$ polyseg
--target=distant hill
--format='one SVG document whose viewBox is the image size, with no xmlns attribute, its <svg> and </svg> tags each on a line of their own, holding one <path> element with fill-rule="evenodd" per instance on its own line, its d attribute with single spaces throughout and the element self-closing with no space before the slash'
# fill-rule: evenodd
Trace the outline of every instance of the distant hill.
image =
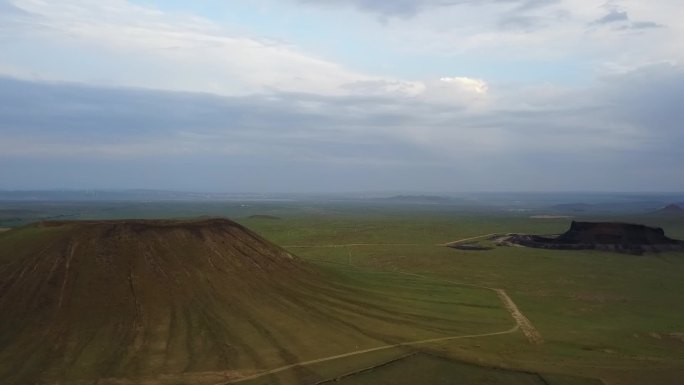
<svg viewBox="0 0 684 385">
<path fill-rule="evenodd" d="M 399 195 L 395 196 L 381 198 L 377 198 L 376 201 L 396 203 L 423 204 L 448 204 L 462 201 L 462 199 L 441 196 L 427 195 Z"/>
<path fill-rule="evenodd" d="M 660 209 L 655 212 L 657 214 L 671 215 L 675 215 L 679 216 L 680 215 L 684 216 L 684 208 L 677 204 L 670 204 Z"/>
<path fill-rule="evenodd" d="M 595 203 L 591 204 L 583 203 L 575 203 L 559 204 L 549 207 L 550 211 L 558 213 L 580 213 L 605 212 L 628 213 L 648 213 L 663 207 L 664 203 L 659 201 L 632 201 L 630 202 L 617 202 Z"/>
<path fill-rule="evenodd" d="M 594 206 L 590 204 L 580 203 L 570 203 L 568 204 L 561 204 L 555 205 L 550 207 L 551 210 L 561 212 L 579 212 L 590 211 Z"/>
<path fill-rule="evenodd" d="M 276 216 L 270 215 L 258 214 L 256 215 L 252 215 L 247 218 L 252 219 L 271 220 L 280 220 L 281 218 Z"/>
</svg>

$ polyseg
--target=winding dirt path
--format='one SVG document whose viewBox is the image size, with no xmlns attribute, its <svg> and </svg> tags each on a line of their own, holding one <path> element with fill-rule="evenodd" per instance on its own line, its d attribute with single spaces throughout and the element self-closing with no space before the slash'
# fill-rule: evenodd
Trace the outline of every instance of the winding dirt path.
<svg viewBox="0 0 684 385">
<path fill-rule="evenodd" d="M 447 246 L 447 247 L 459 244 L 467 241 L 479 239 L 493 236 L 500 235 L 500 233 L 493 233 L 489 234 L 483 235 L 462 239 L 461 239 L 449 242 L 442 244 L 439 245 L 441 246 Z"/>
<path fill-rule="evenodd" d="M 402 272 L 394 272 L 397 274 L 405 275 L 440 281 L 455 285 L 465 286 L 479 288 L 494 291 L 500 299 L 506 310 L 508 310 L 514 320 L 519 328 L 523 333 L 531 344 L 539 345 L 543 343 L 543 339 L 541 335 L 529 320 L 519 309 L 515 303 L 507 293 L 503 289 L 459 282 L 441 278 L 422 275 L 418 274 Z"/>
<path fill-rule="evenodd" d="M 446 279 L 399 271 L 388 271 L 382 273 L 391 273 L 436 280 L 455 285 L 465 286 L 479 288 L 489 290 L 495 292 L 500 299 L 506 310 L 508 310 L 518 326 L 530 343 L 536 345 L 543 344 L 543 339 L 541 335 L 531 322 L 522 312 L 504 289 L 460 282 Z M 359 246 L 384 246 L 416 245 L 418 244 L 374 244 L 357 243 L 353 244 L 317 245 L 284 246 L 286 247 L 315 248 Z M 500 235 L 500 233 L 492 233 L 457 240 L 437 245 L 440 246 L 449 246 L 473 240 Z M 348 266 L 357 267 L 349 263 Z M 329 261 L 320 260 L 324 263 Z"/>
<path fill-rule="evenodd" d="M 475 338 L 511 334 L 521 330 L 531 344 L 542 344 L 543 340 L 540 334 L 528 319 L 519 309 L 515 303 L 503 289 L 454 281 L 446 279 L 399 271 L 378 271 L 378 273 L 391 273 L 441 281 L 450 284 L 484 289 L 494 291 L 500 299 L 505 309 L 509 311 L 515 323 L 513 327 L 504 331 L 480 334 L 452 336 L 387 345 L 366 349 L 358 350 L 346 353 L 287 365 L 237 379 L 222 382 L 215 385 L 230 385 L 252 380 L 278 373 L 291 369 L 344 358 L 395 348 L 470 338 Z M 356 243 L 354 244 L 319 245 L 304 245 L 282 246 L 292 248 L 330 248 L 364 246 L 385 246 L 418 245 L 416 244 L 382 244 Z M 448 246 L 467 241 L 498 235 L 500 233 L 492 233 L 453 241 L 437 246 Z M 348 266 L 359 267 L 350 264 Z"/>
<path fill-rule="evenodd" d="M 284 248 L 339 248 L 346 247 L 369 246 L 417 246 L 422 244 L 412 243 L 354 243 L 350 244 L 340 244 L 318 245 L 291 245 L 281 246 Z"/>
<path fill-rule="evenodd" d="M 245 377 L 220 383 L 215 385 L 229 385 L 252 380 L 294 368 L 335 360 L 368 353 L 395 348 L 447 341 L 459 339 L 483 337 L 507 334 L 514 333 L 519 329 L 519 325 L 517 324 L 511 328 L 505 331 L 480 334 L 455 336 L 416 341 L 406 342 L 397 344 L 380 346 L 378 347 L 355 351 L 343 354 L 312 360 L 292 364 L 269 370 Z"/>
</svg>

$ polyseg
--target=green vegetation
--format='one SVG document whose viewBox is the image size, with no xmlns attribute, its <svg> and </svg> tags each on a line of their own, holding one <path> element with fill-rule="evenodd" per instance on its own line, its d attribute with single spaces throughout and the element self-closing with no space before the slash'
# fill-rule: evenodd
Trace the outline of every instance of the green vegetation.
<svg viewBox="0 0 684 385">
<path fill-rule="evenodd" d="M 370 215 L 347 218 L 333 217 L 296 218 L 277 223 L 260 224 L 250 223 L 258 231 L 282 244 L 295 246 L 318 245 L 322 247 L 293 247 L 288 249 L 306 259 L 350 263 L 369 269 L 415 273 L 505 289 L 542 335 L 546 343 L 538 348 L 519 342 L 513 343 L 505 336 L 474 341 L 453 341 L 442 346 L 448 356 L 466 361 L 522 369 L 529 371 L 572 375 L 578 373 L 603 379 L 608 383 L 641 384 L 645 383 L 678 384 L 684 374 L 684 344 L 681 339 L 684 328 L 684 309 L 681 304 L 684 287 L 684 253 L 651 254 L 636 256 L 593 251 L 557 251 L 498 246 L 485 239 L 478 242 L 494 249 L 485 251 L 464 251 L 435 246 L 442 243 L 484 234 L 513 232 L 549 234 L 559 233 L 567 229 L 570 219 L 540 219 L 511 215 L 456 215 L 449 217 L 428 213 L 408 215 L 386 216 Z M 670 237 L 684 238 L 684 219 L 653 216 L 614 216 L 585 219 L 625 221 L 663 227 Z M 329 247 L 323 245 L 342 245 L 360 243 L 386 244 Z"/>
<path fill-rule="evenodd" d="M 412 341 L 462 335 L 476 335 L 509 330 L 515 324 L 494 291 L 453 282 L 504 289 L 543 337 L 543 345 L 531 345 L 521 332 L 393 347 L 290 368 L 240 384 L 311 384 L 341 377 L 340 384 L 410 384 L 417 383 L 518 384 L 588 385 L 596 382 L 576 375 L 601 379 L 607 384 L 679 384 L 684 374 L 684 310 L 681 305 L 684 288 L 684 253 L 669 253 L 638 256 L 591 251 L 558 251 L 496 246 L 487 236 L 473 241 L 492 250 L 464 251 L 441 246 L 451 241 L 495 233 L 556 234 L 567 230 L 570 218 L 530 218 L 529 213 L 480 212 L 396 206 L 313 205 L 277 203 L 243 205 L 216 203 L 208 204 L 132 204 L 127 208 L 82 210 L 75 219 L 142 217 L 176 218 L 203 215 L 227 215 L 309 263 L 294 274 L 217 274 L 203 256 L 213 252 L 203 243 L 187 243 L 190 238 L 176 234 L 171 241 L 152 243 L 151 249 L 131 246 L 120 255 L 101 253 L 94 245 L 84 249 L 98 261 L 73 265 L 67 290 L 87 291 L 91 298 L 112 298 L 111 304 L 73 301 L 68 312 L 55 312 L 63 275 L 63 259 L 69 250 L 64 229 L 32 226 L 0 234 L 0 285 L 9 283 L 8 273 L 48 275 L 56 258 L 62 261 L 45 285 L 20 283 L 13 298 L 0 291 L 4 322 L 0 319 L 0 379 L 14 385 L 33 378 L 43 368 L 42 379 L 84 380 L 107 376 L 98 384 L 216 384 L 297 363 Z M 621 221 L 663 227 L 669 237 L 684 239 L 684 217 L 622 215 L 586 216 L 582 220 Z M 135 307 L 123 307 L 131 291 L 128 276 L 133 265 L 135 290 L 152 293 L 141 302 L 146 320 L 140 332 L 134 327 Z M 170 290 L 158 282 L 144 255 L 166 254 L 163 264 L 181 282 Z M 111 257 L 120 262 L 111 273 L 90 274 Z M 126 340 L 114 357 L 98 353 Z M 49 245 L 61 245 L 57 254 L 37 257 Z M 48 325 L 47 331 L 38 342 L 34 336 Z M 37 306 L 20 307 L 24 298 Z M 234 259 L 235 250 L 219 250 Z M 84 233 L 82 239 L 96 239 L 96 235 Z M 51 208 L 68 216 L 73 211 Z M 56 361 L 55 346 L 64 358 Z M 91 315 L 90 321 L 81 321 L 83 313 Z M 9 326 L 8 318 L 22 320 Z M 79 325 L 77 333 L 66 325 Z"/>
<path fill-rule="evenodd" d="M 408 356 L 404 358 L 390 361 L 386 364 L 372 369 L 350 374 L 337 381 L 323 382 L 319 384 L 334 383 L 344 385 L 377 385 L 410 384 L 424 383 L 429 377 L 429 383 L 435 385 L 502 384 L 531 385 L 602 385 L 601 381 L 590 379 L 569 376 L 547 375 L 541 375 L 537 373 L 511 370 L 496 369 L 489 367 L 463 363 L 438 356 L 420 353 Z"/>
</svg>

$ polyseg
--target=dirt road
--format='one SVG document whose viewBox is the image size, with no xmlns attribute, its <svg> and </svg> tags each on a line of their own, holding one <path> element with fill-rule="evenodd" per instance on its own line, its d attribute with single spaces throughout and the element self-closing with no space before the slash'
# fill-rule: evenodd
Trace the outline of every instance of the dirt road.
<svg viewBox="0 0 684 385">
<path fill-rule="evenodd" d="M 460 282 L 412 273 L 395 271 L 379 271 L 379 273 L 391 273 L 436 280 L 455 285 L 479 288 L 494 291 L 502 302 L 506 310 L 508 310 L 515 322 L 513 328 L 503 331 L 481 334 L 454 336 L 407 342 L 354 351 L 347 353 L 292 364 L 269 370 L 245 377 L 216 384 L 223 385 L 235 384 L 282 372 L 290 369 L 354 356 L 388 349 L 462 339 L 494 336 L 514 333 L 521 330 L 531 344 L 542 344 L 543 340 L 540 334 L 528 319 L 519 309 L 515 303 L 503 289 Z M 414 244 L 367 244 L 359 243 L 357 244 L 284 246 L 292 248 L 308 248 L 325 247 L 334 248 L 338 247 L 416 245 Z M 453 241 L 438 246 L 447 246 L 471 240 L 498 235 L 498 233 L 489 234 Z"/>
<path fill-rule="evenodd" d="M 421 244 L 411 243 L 399 243 L 395 244 L 385 243 L 354 243 L 352 244 L 342 244 L 320 245 L 291 245 L 281 246 L 284 248 L 337 248 L 348 247 L 369 246 L 416 246 Z"/>
<path fill-rule="evenodd" d="M 215 385 L 226 385 L 235 384 L 255 379 L 274 374 L 297 367 L 301 367 L 324 362 L 384 350 L 401 347 L 448 341 L 459 339 L 483 337 L 491 336 L 514 333 L 520 328 L 517 323 L 514 327 L 505 331 L 496 332 L 481 334 L 454 336 L 424 340 L 408 342 L 391 345 L 387 345 L 378 347 L 355 351 L 343 354 L 312 360 L 292 364 L 269 370 L 253 375 L 233 380 L 219 383 Z"/>
<path fill-rule="evenodd" d="M 483 235 L 462 239 L 461 239 L 445 243 L 440 245 L 441 246 L 450 246 L 469 241 L 493 236 L 500 235 L 499 233 L 493 233 L 489 234 Z"/>
<path fill-rule="evenodd" d="M 525 336 L 530 343 L 540 345 L 538 344 L 543 344 L 543 340 L 540 334 L 528 319 L 521 312 L 513 301 L 503 289 L 495 289 L 496 292 L 506 308 L 507 308 Z"/>
</svg>

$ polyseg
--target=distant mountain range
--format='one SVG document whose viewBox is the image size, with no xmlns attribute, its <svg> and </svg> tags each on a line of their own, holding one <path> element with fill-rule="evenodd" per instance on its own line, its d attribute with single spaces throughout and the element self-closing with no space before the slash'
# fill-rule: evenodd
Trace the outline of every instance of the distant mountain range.
<svg viewBox="0 0 684 385">
<path fill-rule="evenodd" d="M 377 198 L 376 197 L 376 201 L 402 203 L 425 204 L 442 204 L 459 203 L 465 201 L 461 198 L 447 197 L 443 196 L 427 195 L 397 195 L 389 197 Z"/>
<path fill-rule="evenodd" d="M 136 189 L 134 190 L 30 190 L 0 191 L 0 201 L 214 201 L 275 200 L 288 200 L 288 196 L 283 194 L 214 193 L 153 190 Z"/>
</svg>

